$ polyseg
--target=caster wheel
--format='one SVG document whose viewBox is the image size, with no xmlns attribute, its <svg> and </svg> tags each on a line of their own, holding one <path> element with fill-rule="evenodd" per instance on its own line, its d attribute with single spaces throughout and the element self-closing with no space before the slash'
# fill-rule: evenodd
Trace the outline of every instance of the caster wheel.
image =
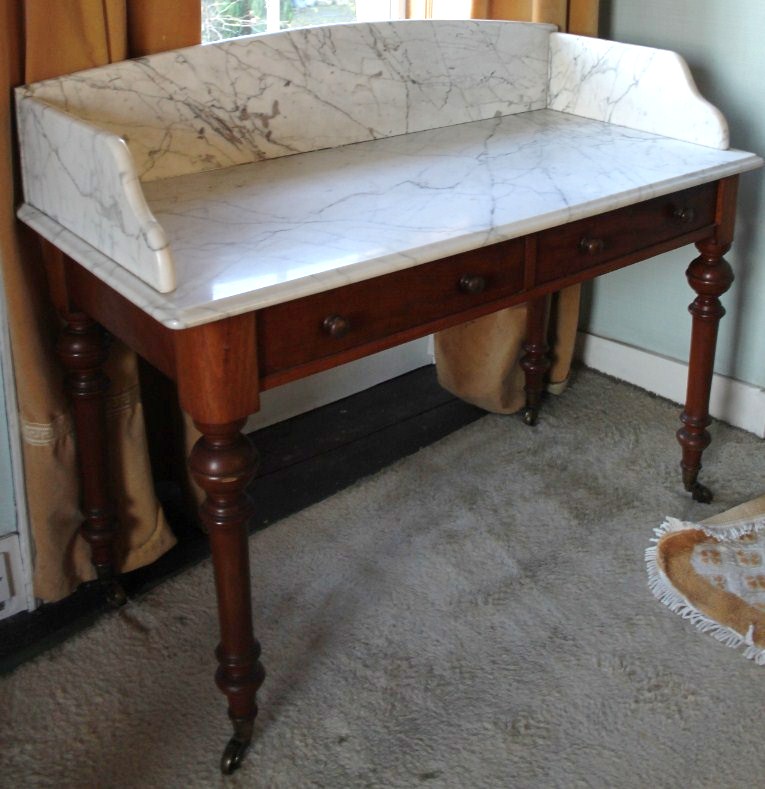
<svg viewBox="0 0 765 789">
<path fill-rule="evenodd" d="M 693 499 L 698 502 L 706 504 L 711 502 L 714 496 L 713 492 L 703 484 L 695 482 L 690 491 Z"/>
<path fill-rule="evenodd" d="M 242 762 L 249 743 L 240 741 L 235 738 L 231 738 L 226 746 L 221 759 L 221 772 L 225 775 L 229 775 L 236 771 L 240 766 Z"/>
<path fill-rule="evenodd" d="M 525 424 L 529 426 L 533 426 L 537 424 L 538 417 L 538 413 L 536 409 L 528 407 L 523 410 L 522 414 L 522 418 Z"/>
<path fill-rule="evenodd" d="M 109 581 L 105 587 L 105 598 L 108 604 L 113 608 L 119 608 L 126 604 L 127 600 L 127 595 L 119 582 L 115 581 Z"/>
</svg>

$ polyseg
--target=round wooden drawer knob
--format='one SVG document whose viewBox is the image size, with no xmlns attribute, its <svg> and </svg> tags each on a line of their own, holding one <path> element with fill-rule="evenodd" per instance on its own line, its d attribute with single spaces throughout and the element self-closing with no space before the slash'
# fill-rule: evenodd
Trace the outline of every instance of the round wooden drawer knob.
<svg viewBox="0 0 765 789">
<path fill-rule="evenodd" d="M 486 289 L 486 280 L 483 276 L 464 274 L 459 280 L 459 288 L 463 293 L 472 294 L 480 294 Z"/>
<path fill-rule="evenodd" d="M 682 223 L 687 224 L 693 222 L 695 218 L 695 212 L 693 208 L 689 207 L 678 207 L 673 210 L 673 217 Z"/>
<path fill-rule="evenodd" d="M 322 323 L 323 330 L 331 336 L 335 338 L 341 338 L 348 334 L 350 330 L 350 321 L 345 317 L 338 315 L 332 315 L 325 318 Z"/>
<path fill-rule="evenodd" d="M 579 243 L 579 249 L 586 254 L 595 255 L 600 253 L 604 250 L 605 244 L 603 240 L 604 239 L 584 237 Z"/>
</svg>

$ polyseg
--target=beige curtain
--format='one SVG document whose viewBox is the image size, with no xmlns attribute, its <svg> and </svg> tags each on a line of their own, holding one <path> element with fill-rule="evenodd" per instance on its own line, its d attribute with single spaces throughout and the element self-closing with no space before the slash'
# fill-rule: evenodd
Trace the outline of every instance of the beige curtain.
<svg viewBox="0 0 765 789">
<path fill-rule="evenodd" d="M 551 23 L 557 25 L 561 30 L 584 35 L 597 35 L 598 26 L 599 0 L 472 0 L 472 14 L 473 18 L 502 19 Z"/>
<path fill-rule="evenodd" d="M 499 413 L 509 413 L 519 410 L 525 403 L 524 376 L 519 364 L 525 332 L 527 308 L 521 305 L 515 308 L 503 310 L 437 334 L 435 338 L 435 352 L 439 381 L 447 389 L 463 399 L 487 410 Z M 597 30 L 599 0 L 472 0 L 472 16 L 476 18 L 503 19 L 554 23 L 562 30 L 594 36 Z M 550 301 L 549 337 L 552 359 L 548 390 L 557 394 L 565 388 L 570 371 L 579 314 L 580 288 L 578 284 L 555 294 Z M 437 11 L 437 6 L 430 5 L 430 9 Z"/>
<path fill-rule="evenodd" d="M 35 595 L 46 601 L 56 600 L 70 593 L 79 583 L 93 577 L 88 547 L 77 533 L 80 519 L 74 438 L 54 346 L 59 324 L 46 283 L 45 260 L 55 253 L 15 219 L 15 208 L 21 198 L 14 146 L 12 91 L 13 86 L 100 65 L 135 54 L 198 43 L 200 27 L 200 1 L 192 0 L 6 0 L 0 9 L 0 80 L 3 86 L 2 123 L 0 130 L 0 150 L 5 172 L 14 174 L 0 186 L 0 261 L 7 298 L 14 370 L 19 401 L 26 491 L 33 540 Z M 121 569 L 126 571 L 153 561 L 175 543 L 153 493 L 134 356 L 118 345 L 113 347 L 108 373 L 113 383 L 107 408 L 121 533 L 117 549 Z"/>
</svg>

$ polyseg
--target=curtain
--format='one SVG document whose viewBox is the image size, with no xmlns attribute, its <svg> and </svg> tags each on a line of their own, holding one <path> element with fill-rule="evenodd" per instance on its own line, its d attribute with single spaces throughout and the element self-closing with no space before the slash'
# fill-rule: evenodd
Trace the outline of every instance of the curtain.
<svg viewBox="0 0 765 789">
<path fill-rule="evenodd" d="M 2 121 L 0 128 L 0 152 L 6 173 L 13 173 L 0 188 L 0 262 L 7 299 L 13 362 L 19 404 L 26 493 L 34 550 L 34 594 L 48 602 L 67 596 L 80 582 L 94 578 L 87 545 L 79 535 L 79 486 L 72 427 L 55 349 L 59 324 L 45 276 L 45 262 L 57 253 L 15 219 L 15 208 L 21 199 L 13 129 L 12 88 L 17 85 L 100 65 L 132 55 L 199 43 L 200 0 L 7 0 L 0 11 L 0 80 L 3 86 Z M 114 342 L 107 373 L 113 383 L 107 405 L 111 457 L 120 531 L 116 549 L 118 565 L 124 572 L 153 561 L 174 544 L 174 538 L 154 497 L 134 355 Z"/>
<path fill-rule="evenodd" d="M 525 337 L 527 306 L 519 305 L 435 334 L 435 355 L 439 381 L 442 386 L 462 399 L 494 413 L 512 413 L 525 405 L 525 378 L 519 362 Z M 471 10 L 473 18 L 504 19 L 554 23 L 562 30 L 593 36 L 597 33 L 599 0 L 473 0 Z M 548 337 L 552 364 L 549 374 L 548 392 L 559 393 L 565 389 L 570 372 L 578 321 L 581 287 L 577 284 L 556 294 L 549 301 Z M 432 4 L 428 8 L 437 14 L 437 6 Z"/>
<path fill-rule="evenodd" d="M 524 21 L 545 22 L 555 24 L 563 31 L 586 35 L 596 35 L 598 28 L 599 0 L 472 0 L 472 14 L 473 18 L 498 19 L 508 19 Z"/>
</svg>

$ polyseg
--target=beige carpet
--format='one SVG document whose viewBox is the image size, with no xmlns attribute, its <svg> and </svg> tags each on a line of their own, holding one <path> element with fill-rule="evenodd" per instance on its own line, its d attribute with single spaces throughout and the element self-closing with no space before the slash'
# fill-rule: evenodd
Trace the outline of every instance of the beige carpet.
<svg viewBox="0 0 765 789">
<path fill-rule="evenodd" d="M 643 552 L 654 528 L 667 515 L 695 521 L 761 494 L 765 459 L 759 439 L 717 424 L 703 479 L 719 493 L 712 508 L 692 503 L 679 489 L 676 406 L 590 372 L 582 372 L 569 392 L 548 402 L 538 428 L 529 430 L 517 418 L 487 417 L 348 490 L 270 528 L 252 539 L 257 626 L 268 671 L 254 745 L 240 773 L 224 780 L 216 765 L 228 731 L 221 697 L 211 682 L 216 625 L 209 562 L 191 570 L 0 681 L 0 784 L 4 787 L 617 787 L 739 787 L 762 785 L 764 670 L 702 634 L 657 603 L 647 589 Z"/>
</svg>

